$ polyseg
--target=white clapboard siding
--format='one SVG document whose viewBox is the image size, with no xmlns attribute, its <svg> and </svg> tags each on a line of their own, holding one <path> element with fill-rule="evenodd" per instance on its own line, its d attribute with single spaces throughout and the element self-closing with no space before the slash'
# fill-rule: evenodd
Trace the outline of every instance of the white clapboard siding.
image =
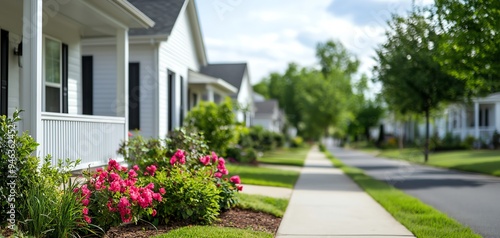
<svg viewBox="0 0 500 238">
<path fill-rule="evenodd" d="M 125 138 L 125 119 L 118 117 L 86 116 L 82 115 L 75 115 L 52 113 L 42 113 L 42 122 L 44 134 L 43 137 L 43 153 L 52 155 L 52 164 L 57 164 L 58 159 L 64 159 L 69 158 L 73 160 L 82 159 L 79 168 L 83 168 L 103 165 L 111 158 L 117 158 L 117 152 L 119 145 Z"/>
<path fill-rule="evenodd" d="M 196 50 L 193 32 L 187 11 L 182 11 L 167 41 L 162 43 L 160 47 L 159 80 L 159 126 L 159 133 L 162 137 L 167 134 L 168 118 L 167 114 L 168 106 L 167 102 L 168 97 L 167 86 L 167 70 L 173 71 L 176 75 L 176 90 L 177 94 L 175 100 L 175 105 L 174 126 L 180 126 L 181 122 L 180 117 L 181 104 L 180 91 L 180 77 L 184 78 L 184 95 L 185 105 L 187 105 L 187 90 L 188 70 L 199 71 L 200 67 Z"/>
<path fill-rule="evenodd" d="M 111 116 L 116 116 L 116 111 L 115 103 L 116 99 L 116 86 L 117 88 L 116 75 L 117 68 L 116 59 L 116 47 L 112 46 L 83 46 L 82 49 L 83 55 L 88 55 L 93 56 L 93 89 L 94 115 Z"/>
<path fill-rule="evenodd" d="M 145 137 L 158 137 L 157 131 L 155 133 L 155 123 L 156 123 L 154 110 L 157 103 L 154 103 L 156 91 L 158 87 L 157 74 L 157 67 L 155 64 L 155 55 L 157 45 L 145 44 L 141 44 L 137 45 L 130 45 L 129 52 L 130 52 L 129 61 L 132 63 L 140 63 L 140 134 Z"/>
</svg>

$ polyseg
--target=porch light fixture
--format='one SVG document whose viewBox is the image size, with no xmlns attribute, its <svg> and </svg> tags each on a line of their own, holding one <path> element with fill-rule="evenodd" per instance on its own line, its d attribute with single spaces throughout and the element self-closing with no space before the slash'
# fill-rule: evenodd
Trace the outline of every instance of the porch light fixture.
<svg viewBox="0 0 500 238">
<path fill-rule="evenodd" d="M 21 69 L 22 67 L 22 59 L 23 51 L 23 47 L 22 40 L 15 49 L 14 47 L 14 55 L 18 56 L 18 64 Z"/>
</svg>

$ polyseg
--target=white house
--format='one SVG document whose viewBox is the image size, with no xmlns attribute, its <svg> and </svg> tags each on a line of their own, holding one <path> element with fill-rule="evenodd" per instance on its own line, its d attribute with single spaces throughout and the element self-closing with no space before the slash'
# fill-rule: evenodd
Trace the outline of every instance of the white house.
<svg viewBox="0 0 500 238">
<path fill-rule="evenodd" d="M 253 125 L 253 120 L 255 112 L 255 108 L 253 98 L 253 90 L 249 76 L 247 63 L 221 63 L 219 64 L 209 64 L 201 68 L 200 72 L 206 75 L 208 75 L 216 78 L 220 78 L 226 81 L 230 84 L 237 89 L 237 92 L 230 95 L 235 101 L 237 101 L 241 109 L 237 111 L 237 120 L 240 122 L 245 122 L 247 126 Z"/>
<path fill-rule="evenodd" d="M 129 95 L 129 129 L 133 131 L 138 130 L 141 135 L 147 137 L 163 137 L 170 131 L 182 125 L 187 110 L 201 100 L 201 93 L 207 89 L 226 95 L 236 92 L 236 88 L 219 78 L 201 74 L 199 70 L 207 64 L 207 59 L 195 5 L 193 0 L 130 0 L 131 3 L 155 21 L 155 26 L 149 29 L 136 29 L 129 31 L 130 56 Z M 115 77 L 106 73 L 114 70 L 116 66 L 111 63 L 115 55 L 114 40 L 107 38 L 84 40 L 83 52 L 86 56 L 93 59 L 93 74 L 105 75 L 94 85 L 94 89 L 102 93 L 93 95 L 94 103 L 93 114 L 106 115 L 110 113 L 109 106 L 114 99 L 106 95 L 113 95 L 115 89 L 113 85 Z M 213 94 L 209 98 L 214 99 Z"/>
<path fill-rule="evenodd" d="M 494 132 L 496 131 L 500 132 L 500 92 L 488 95 L 487 97 L 473 99 L 471 104 L 454 104 L 449 106 L 447 110 L 447 115 L 444 120 L 448 123 L 443 123 L 448 131 L 458 136 L 462 139 L 466 138 L 468 136 L 472 136 L 477 139 L 480 139 L 486 143 L 490 143 Z"/>
<path fill-rule="evenodd" d="M 115 157 L 119 143 L 127 138 L 128 90 L 128 28 L 148 28 L 154 25 L 153 21 L 128 2 L 124 0 L 82 0 L 78 1 L 58 0 L 25 0 L 21 1 L 0 0 L 0 27 L 1 31 L 0 64 L 1 89 L 0 94 L 0 113 L 11 115 L 16 108 L 24 110 L 22 114 L 23 120 L 19 127 L 23 131 L 28 131 L 39 144 L 37 154 L 42 156 L 50 153 L 54 159 L 62 158 L 82 159 L 81 167 L 106 163 L 109 158 Z M 96 116 L 84 115 L 86 106 L 93 101 L 86 97 L 89 82 L 84 79 L 85 64 L 82 58 L 81 43 L 83 39 L 106 37 L 112 40 L 115 46 L 115 55 L 109 63 L 115 66 L 113 71 L 108 72 L 115 79 L 111 82 L 115 90 L 109 96 L 114 101 L 109 106 L 106 116 Z M 100 82 L 101 75 L 96 74 L 94 83 Z"/>
<path fill-rule="evenodd" d="M 259 125 L 268 130 L 274 132 L 281 132 L 282 126 L 283 128 L 283 123 L 282 114 L 279 108 L 277 100 L 268 100 L 262 101 L 255 102 L 255 116 L 253 121 L 253 125 Z"/>
</svg>

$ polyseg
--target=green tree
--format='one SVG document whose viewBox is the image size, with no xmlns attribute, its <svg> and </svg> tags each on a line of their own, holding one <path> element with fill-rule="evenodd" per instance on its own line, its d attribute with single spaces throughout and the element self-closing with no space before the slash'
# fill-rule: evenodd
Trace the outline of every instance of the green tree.
<svg viewBox="0 0 500 238">
<path fill-rule="evenodd" d="M 440 63 L 444 69 L 452 75 L 467 82 L 467 90 L 476 95 L 481 95 L 493 92 L 500 89 L 500 49 L 500 1 L 490 0 L 436 0 L 435 3 L 434 13 L 439 23 L 440 29 L 443 33 L 444 40 L 438 45 L 439 53 L 434 56 Z"/>
<path fill-rule="evenodd" d="M 464 99 L 465 82 L 458 79 L 444 72 L 441 65 L 432 57 L 439 52 L 435 46 L 440 43 L 441 37 L 424 10 L 416 9 L 406 17 L 395 15 L 389 23 L 390 30 L 386 31 L 387 41 L 377 51 L 377 64 L 374 69 L 375 81 L 382 83 L 382 95 L 390 108 L 403 114 L 412 113 L 424 113 L 426 120 L 425 161 L 428 161 L 429 143 L 429 120 L 431 111 L 437 108 L 442 103 Z"/>
<path fill-rule="evenodd" d="M 339 41 L 330 40 L 324 43 L 318 43 L 316 49 L 316 56 L 319 61 L 323 75 L 326 76 L 330 74 L 334 71 L 340 71 L 344 73 L 349 76 L 357 72 L 360 63 Z"/>
</svg>

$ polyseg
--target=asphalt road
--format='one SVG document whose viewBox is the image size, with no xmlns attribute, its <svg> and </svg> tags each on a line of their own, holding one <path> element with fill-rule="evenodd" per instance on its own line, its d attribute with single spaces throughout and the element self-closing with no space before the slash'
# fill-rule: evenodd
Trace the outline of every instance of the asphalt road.
<svg viewBox="0 0 500 238">
<path fill-rule="evenodd" d="M 335 147 L 328 147 L 334 156 L 342 160 L 345 164 L 362 169 L 369 175 L 373 177 L 387 182 L 441 211 L 449 215 L 470 228 L 484 237 L 496 237 L 500 238 L 500 178 L 489 176 L 416 165 L 405 162 L 379 158 L 359 151 L 347 150 Z"/>
</svg>

